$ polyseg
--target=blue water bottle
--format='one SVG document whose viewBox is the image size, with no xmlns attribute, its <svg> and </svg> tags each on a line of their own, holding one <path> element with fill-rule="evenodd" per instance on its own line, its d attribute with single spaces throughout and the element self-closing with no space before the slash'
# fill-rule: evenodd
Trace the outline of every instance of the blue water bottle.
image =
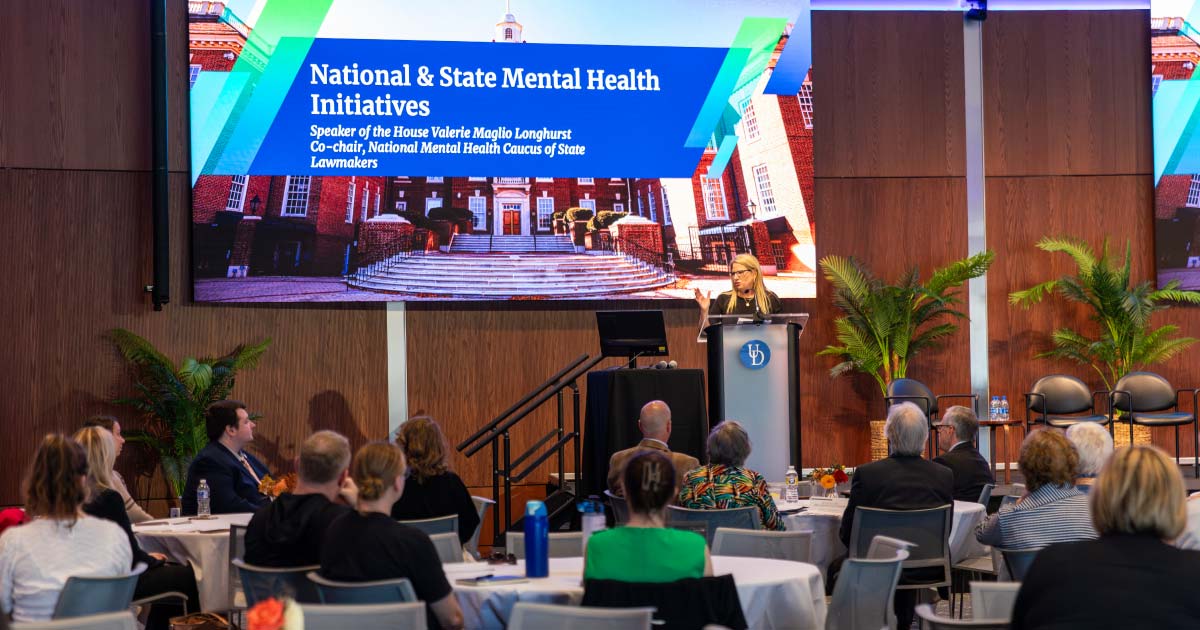
<svg viewBox="0 0 1200 630">
<path fill-rule="evenodd" d="M 526 576 L 530 578 L 540 578 L 548 576 L 548 517 L 546 507 L 542 501 L 532 500 L 527 502 L 524 520 L 525 546 L 525 562 Z"/>
</svg>

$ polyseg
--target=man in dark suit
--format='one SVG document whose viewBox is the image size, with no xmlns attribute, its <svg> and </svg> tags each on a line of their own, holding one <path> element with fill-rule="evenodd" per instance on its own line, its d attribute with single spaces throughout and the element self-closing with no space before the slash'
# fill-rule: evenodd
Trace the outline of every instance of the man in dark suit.
<svg viewBox="0 0 1200 630">
<path fill-rule="evenodd" d="M 696 458 L 686 454 L 671 451 L 668 445 L 671 432 L 671 411 L 665 402 L 658 400 L 647 402 L 642 408 L 639 417 L 638 425 L 644 437 L 636 446 L 612 454 L 609 464 L 608 481 L 609 489 L 616 495 L 623 496 L 623 490 L 621 486 L 621 478 L 625 464 L 634 454 L 646 450 L 656 450 L 670 457 L 676 471 L 676 485 L 681 484 L 686 474 L 693 469 L 700 467 L 700 463 Z"/>
<path fill-rule="evenodd" d="M 181 501 L 183 515 L 195 515 L 197 511 L 197 490 L 200 480 L 206 480 L 210 490 L 210 506 L 212 514 L 256 512 L 257 508 L 269 502 L 269 498 L 259 491 L 260 482 L 269 472 L 268 468 L 244 449 L 253 439 L 254 422 L 250 420 L 244 403 L 228 400 L 215 403 L 209 407 L 206 416 L 206 429 L 209 441 L 189 466 L 185 488 Z"/>
<path fill-rule="evenodd" d="M 890 408 L 885 430 L 891 454 L 888 458 L 857 467 L 853 474 L 850 496 L 841 524 L 840 539 L 849 547 L 856 507 L 869 507 L 896 510 L 913 510 L 939 507 L 953 502 L 954 476 L 948 468 L 922 458 L 928 435 L 928 421 L 924 413 L 913 403 L 904 402 Z M 913 619 L 917 590 L 897 590 L 894 603 L 899 628 L 909 628 Z M 923 581 L 925 575 L 906 570 L 901 578 L 901 584 L 915 580 Z M 941 569 L 936 569 L 937 577 L 941 576 Z"/>
<path fill-rule="evenodd" d="M 945 453 L 934 459 L 935 462 L 951 469 L 954 477 L 954 500 L 972 502 L 978 501 L 984 486 L 996 483 L 991 467 L 974 445 L 978 431 L 979 423 L 975 413 L 970 409 L 962 406 L 953 406 L 948 409 L 937 427 L 939 446 Z"/>
</svg>

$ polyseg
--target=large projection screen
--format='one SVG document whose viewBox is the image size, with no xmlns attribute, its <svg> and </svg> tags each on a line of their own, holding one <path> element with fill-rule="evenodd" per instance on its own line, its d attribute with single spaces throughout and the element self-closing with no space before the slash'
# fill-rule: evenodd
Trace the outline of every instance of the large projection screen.
<svg viewBox="0 0 1200 630">
<path fill-rule="evenodd" d="M 448 0 L 409 3 L 392 0 L 188 0 L 194 300 L 221 302 L 320 302 L 442 300 L 689 299 L 696 287 L 713 294 L 730 289 L 728 265 L 737 254 L 752 253 L 761 262 L 768 288 L 784 298 L 814 297 L 816 260 L 813 236 L 813 96 L 807 2 L 784 0 Z"/>
<path fill-rule="evenodd" d="M 1200 289 L 1200 150 L 1200 86 L 1200 74 L 1195 71 L 1200 58 L 1200 3 L 1193 0 L 1151 0 L 1152 117 L 1153 121 L 1157 278 L 1160 287 L 1177 280 L 1183 289 Z"/>
</svg>

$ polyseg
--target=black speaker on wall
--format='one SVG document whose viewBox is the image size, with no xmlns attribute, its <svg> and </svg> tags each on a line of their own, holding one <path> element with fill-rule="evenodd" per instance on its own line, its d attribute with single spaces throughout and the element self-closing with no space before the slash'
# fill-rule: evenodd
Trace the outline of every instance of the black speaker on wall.
<svg viewBox="0 0 1200 630">
<path fill-rule="evenodd" d="M 167 0 L 151 0 L 151 73 L 153 166 L 152 174 L 153 280 L 145 288 L 151 295 L 154 310 L 161 311 L 163 305 L 169 302 L 170 277 L 169 210 L 169 175 L 168 87 Z"/>
</svg>

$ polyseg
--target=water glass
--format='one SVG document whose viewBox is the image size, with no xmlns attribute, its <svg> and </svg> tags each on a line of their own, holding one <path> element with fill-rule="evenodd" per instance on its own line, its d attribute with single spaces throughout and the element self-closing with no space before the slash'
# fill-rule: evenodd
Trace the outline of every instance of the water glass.
<svg viewBox="0 0 1200 630">
<path fill-rule="evenodd" d="M 169 518 L 179 518 L 181 515 L 181 507 L 169 507 Z"/>
</svg>

